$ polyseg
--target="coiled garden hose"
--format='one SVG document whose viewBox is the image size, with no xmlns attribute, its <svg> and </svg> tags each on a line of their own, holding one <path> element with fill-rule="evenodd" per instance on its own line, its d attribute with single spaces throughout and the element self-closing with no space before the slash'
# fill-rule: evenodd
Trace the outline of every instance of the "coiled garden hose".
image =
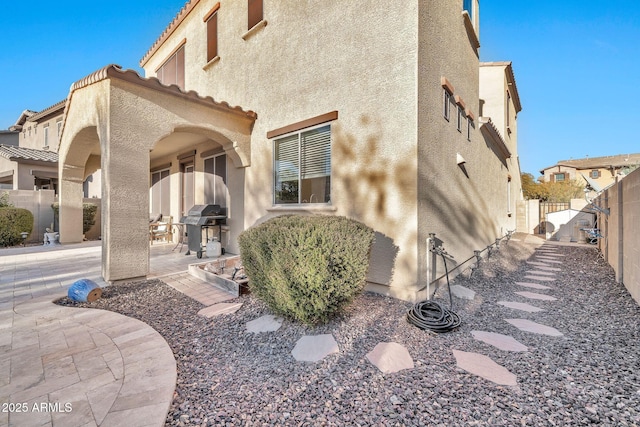
<svg viewBox="0 0 640 427">
<path fill-rule="evenodd" d="M 412 324 L 424 330 L 429 330 L 438 333 L 449 332 L 461 325 L 460 317 L 453 311 L 453 300 L 449 281 L 448 270 L 444 250 L 437 248 L 433 251 L 441 255 L 444 263 L 450 302 L 449 310 L 437 302 L 429 300 L 417 303 L 407 314 L 407 321 Z"/>
</svg>

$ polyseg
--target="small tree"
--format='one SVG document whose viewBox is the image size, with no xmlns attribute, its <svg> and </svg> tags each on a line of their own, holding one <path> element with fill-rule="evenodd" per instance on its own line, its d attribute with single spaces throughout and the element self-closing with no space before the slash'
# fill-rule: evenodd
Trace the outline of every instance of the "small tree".
<svg viewBox="0 0 640 427">
<path fill-rule="evenodd" d="M 9 197 L 10 197 L 8 192 L 5 191 L 1 196 L 0 194 L 0 208 L 3 207 L 13 207 L 14 205 L 10 202 Z"/>
</svg>

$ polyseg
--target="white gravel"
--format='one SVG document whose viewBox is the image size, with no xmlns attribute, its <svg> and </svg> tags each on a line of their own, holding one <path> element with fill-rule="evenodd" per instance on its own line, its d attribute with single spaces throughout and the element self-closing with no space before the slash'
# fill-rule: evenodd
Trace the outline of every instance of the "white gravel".
<svg viewBox="0 0 640 427">
<path fill-rule="evenodd" d="M 532 282 L 524 277 L 531 266 L 524 263 L 535 252 L 532 246 L 513 240 L 493 253 L 470 278 L 460 276 L 453 282 L 476 292 L 474 300 L 454 299 L 454 309 L 462 319 L 462 324 L 456 331 L 440 335 L 420 330 L 406 322 L 405 315 L 412 304 L 365 292 L 344 315 L 321 327 L 305 327 L 286 320 L 276 332 L 256 334 L 246 332 L 246 323 L 270 312 L 267 307 L 248 294 L 236 299 L 245 304 L 237 313 L 209 319 L 196 315 L 203 306 L 156 279 L 105 288 L 101 299 L 87 306 L 113 310 L 145 321 L 161 333 L 173 349 L 178 367 L 178 380 L 174 400 L 167 418 L 167 426 L 260 426 L 264 425 L 457 426 L 480 425 L 513 426 L 598 425 L 640 426 L 640 309 L 622 285 L 615 283 L 613 272 L 592 247 L 557 246 L 563 262 L 556 281 L 544 283 L 552 289 L 535 291 L 557 297 L 557 301 L 532 300 L 514 293 L 524 289 L 514 282 Z M 517 376 L 518 386 L 500 386 L 457 368 L 453 350 L 485 354 Z M 379 342 L 398 342 L 407 348 L 415 363 L 414 369 L 384 375 L 365 358 Z M 341 351 L 315 363 L 296 361 L 290 353 L 301 336 L 333 333 Z M 505 352 L 472 337 L 472 330 L 510 335 L 529 348 L 526 352 Z M 557 328 L 564 336 L 554 337 L 524 332 L 504 321 L 508 318 L 522 318 Z M 545 309 L 539 312 L 526 312 L 499 305 L 498 300 L 526 303 Z M 437 299 L 449 306 L 447 293 L 440 289 Z M 63 298 L 60 303 L 80 306 Z"/>
</svg>

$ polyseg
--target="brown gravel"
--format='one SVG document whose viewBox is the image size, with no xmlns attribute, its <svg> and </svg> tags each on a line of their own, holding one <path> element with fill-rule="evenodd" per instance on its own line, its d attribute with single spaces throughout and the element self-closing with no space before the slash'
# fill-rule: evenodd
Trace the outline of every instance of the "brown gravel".
<svg viewBox="0 0 640 427">
<path fill-rule="evenodd" d="M 156 279 L 105 288 L 101 299 L 91 304 L 78 304 L 64 299 L 59 303 L 112 310 L 145 321 L 163 335 L 173 350 L 179 368 L 175 397 L 165 425 L 171 426 L 346 425 L 415 426 L 520 425 L 541 426 L 598 424 L 615 426 L 640 425 L 640 309 L 622 285 L 615 283 L 613 272 L 592 247 L 558 246 L 558 253 L 564 254 L 562 269 L 548 291 L 537 291 L 516 285 L 532 267 L 523 262 L 533 254 L 534 248 L 515 239 L 492 254 L 471 277 L 460 276 L 453 282 L 476 291 L 474 301 L 455 299 L 455 308 L 463 323 L 455 332 L 436 334 L 418 329 L 406 322 L 405 315 L 412 304 L 365 292 L 344 315 L 321 327 L 307 327 L 285 321 L 279 331 L 255 335 L 246 332 L 245 323 L 269 312 L 268 308 L 248 294 L 237 299 L 245 305 L 235 314 L 205 320 L 196 314 L 203 306 Z M 451 349 L 485 354 L 517 375 L 518 386 L 505 388 L 458 369 Z M 405 345 L 415 362 L 415 369 L 384 375 L 364 357 L 377 343 L 392 341 Z M 290 354 L 299 337 L 332 332 L 341 350 L 317 363 L 297 363 Z M 508 334 L 530 348 L 526 353 L 505 352 L 472 338 L 472 329 Z M 561 338 L 522 332 L 503 320 L 518 317 L 555 327 L 564 334 Z M 525 302 L 546 309 L 536 313 L 520 312 L 496 304 L 502 300 Z M 529 300 L 513 292 L 525 290 L 546 293 L 559 299 L 553 302 Z M 446 290 L 441 288 L 436 297 L 448 307 Z"/>
</svg>

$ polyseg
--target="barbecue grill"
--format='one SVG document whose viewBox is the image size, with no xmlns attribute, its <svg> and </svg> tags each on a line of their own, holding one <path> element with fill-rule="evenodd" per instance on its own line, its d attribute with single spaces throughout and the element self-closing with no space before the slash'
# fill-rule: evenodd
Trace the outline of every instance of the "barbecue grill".
<svg viewBox="0 0 640 427">
<path fill-rule="evenodd" d="M 215 204 L 207 205 L 196 205 L 191 208 L 186 215 L 180 219 L 180 223 L 186 225 L 186 234 L 188 241 L 188 249 L 185 255 L 190 255 L 191 250 L 195 251 L 198 259 L 202 257 L 203 250 L 203 246 L 206 247 L 206 242 L 209 236 L 208 234 L 209 228 L 218 227 L 218 238 L 221 243 L 222 225 L 226 224 L 227 214 L 227 209 Z M 205 244 L 202 243 L 202 230 L 205 229 Z M 224 253 L 224 247 L 221 252 Z"/>
</svg>

